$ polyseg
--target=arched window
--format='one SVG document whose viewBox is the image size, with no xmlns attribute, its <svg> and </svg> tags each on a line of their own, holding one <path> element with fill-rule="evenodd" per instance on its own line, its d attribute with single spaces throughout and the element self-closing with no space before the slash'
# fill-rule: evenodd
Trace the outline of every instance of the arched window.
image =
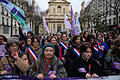
<svg viewBox="0 0 120 80">
<path fill-rule="evenodd" d="M 57 13 L 60 14 L 61 14 L 61 6 L 58 6 L 57 9 Z"/>
</svg>

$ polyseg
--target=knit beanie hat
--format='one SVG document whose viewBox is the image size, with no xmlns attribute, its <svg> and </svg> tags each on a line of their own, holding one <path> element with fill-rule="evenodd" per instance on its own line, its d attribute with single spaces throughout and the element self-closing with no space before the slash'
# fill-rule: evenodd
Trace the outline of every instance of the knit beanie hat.
<svg viewBox="0 0 120 80">
<path fill-rule="evenodd" d="M 55 48 L 54 45 L 50 44 L 52 43 L 48 43 L 44 45 L 42 49 L 43 53 L 46 47 L 52 47 L 54 50 L 55 52 Z"/>
</svg>

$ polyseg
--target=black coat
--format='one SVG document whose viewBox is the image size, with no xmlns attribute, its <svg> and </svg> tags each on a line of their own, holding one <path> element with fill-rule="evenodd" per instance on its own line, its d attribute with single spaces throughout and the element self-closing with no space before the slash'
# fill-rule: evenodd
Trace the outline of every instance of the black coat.
<svg viewBox="0 0 120 80">
<path fill-rule="evenodd" d="M 71 63 L 72 61 L 79 57 L 78 55 L 77 57 L 77 53 L 76 55 L 74 51 L 73 52 L 74 48 L 78 50 L 79 52 L 80 50 L 80 44 L 74 43 L 73 45 L 72 43 L 72 47 L 69 47 L 67 51 L 67 54 L 63 57 L 66 59 L 67 63 Z"/>
<path fill-rule="evenodd" d="M 57 58 L 59 57 L 59 49 L 57 45 L 53 45 L 55 46 L 55 53 L 54 53 Z"/>
<path fill-rule="evenodd" d="M 85 75 L 90 72 L 91 75 L 95 73 L 96 74 L 100 76 L 100 70 L 101 70 L 98 64 L 95 60 L 91 59 L 90 59 L 87 61 L 85 60 L 81 57 L 78 58 L 71 63 L 69 67 L 68 74 L 69 77 L 81 77 L 85 78 Z M 85 69 L 82 73 L 82 71 L 79 71 L 84 68 Z M 91 65 L 91 67 L 89 70 L 89 65 Z"/>
<path fill-rule="evenodd" d="M 77 58 L 79 57 L 74 53 L 73 48 L 68 48 L 67 53 L 64 57 L 66 59 L 67 63 L 70 63 Z"/>
<path fill-rule="evenodd" d="M 107 76 L 112 75 L 120 75 L 120 66 L 119 68 L 120 64 L 120 56 L 107 56 L 109 57 L 105 57 L 104 65 L 104 69 Z"/>
</svg>

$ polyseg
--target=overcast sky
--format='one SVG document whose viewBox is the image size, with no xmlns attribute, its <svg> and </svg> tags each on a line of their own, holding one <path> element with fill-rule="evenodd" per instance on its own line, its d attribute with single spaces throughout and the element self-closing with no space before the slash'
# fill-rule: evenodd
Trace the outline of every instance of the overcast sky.
<svg viewBox="0 0 120 80">
<path fill-rule="evenodd" d="M 80 12 L 81 8 L 81 5 L 82 1 L 84 1 L 84 0 L 67 0 L 69 3 L 70 1 L 73 8 L 74 12 Z M 37 4 L 38 4 L 42 11 L 44 11 L 48 9 L 48 2 L 51 0 L 35 0 Z M 85 4 L 86 5 L 91 1 L 89 0 L 85 0 Z"/>
</svg>

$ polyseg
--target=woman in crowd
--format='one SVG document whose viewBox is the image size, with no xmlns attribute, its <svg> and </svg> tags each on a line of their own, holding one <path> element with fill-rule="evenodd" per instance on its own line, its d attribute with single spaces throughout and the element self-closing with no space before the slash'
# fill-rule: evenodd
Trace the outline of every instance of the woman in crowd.
<svg viewBox="0 0 120 80">
<path fill-rule="evenodd" d="M 28 60 L 26 55 L 23 53 L 21 53 L 21 50 L 20 52 L 18 48 L 19 44 L 19 38 L 17 41 L 16 38 L 12 37 L 10 39 L 9 37 L 7 44 L 6 43 L 7 50 L 6 55 L 1 59 L 0 64 L 0 74 L 3 75 L 10 73 L 14 73 L 20 75 L 21 74 L 22 75 L 26 75 L 26 73 L 29 68 Z"/>
<path fill-rule="evenodd" d="M 89 42 L 90 44 L 90 46 L 94 47 L 96 43 L 95 39 L 96 40 L 94 36 L 95 35 L 90 35 L 92 34 L 88 35 L 88 37 L 87 37 L 85 42 Z"/>
<path fill-rule="evenodd" d="M 70 64 L 69 68 L 69 72 L 68 73 L 70 77 L 76 77 L 91 78 L 91 77 L 94 78 L 101 76 L 100 75 L 100 70 L 101 70 L 98 64 L 95 60 L 91 58 L 92 53 L 92 49 L 90 45 L 86 44 L 82 44 L 84 45 L 81 45 L 80 49 L 80 53 L 81 53 L 80 57 L 75 60 Z"/>
<path fill-rule="evenodd" d="M 42 54 L 39 56 L 38 61 L 35 62 L 30 70 L 30 71 L 29 75 L 35 77 L 40 78 L 38 79 L 43 79 L 45 77 L 49 77 L 51 79 L 58 78 L 62 78 L 67 77 L 67 74 L 65 68 L 63 66 L 62 62 L 59 60 L 57 58 L 54 54 L 55 52 L 55 48 L 52 44 L 48 43 L 43 46 Z"/>
<path fill-rule="evenodd" d="M 119 42 L 115 43 L 115 44 L 112 50 L 110 55 L 105 57 L 105 67 L 104 68 L 107 75 L 120 75 L 120 39 Z"/>
<path fill-rule="evenodd" d="M 32 39 L 31 38 L 27 38 L 26 43 L 26 48 L 29 48 L 31 45 Z"/>
<path fill-rule="evenodd" d="M 62 56 L 61 60 L 64 62 L 66 62 L 64 56 L 65 56 L 67 52 L 68 46 L 69 40 L 68 42 L 67 34 L 66 33 L 62 33 L 61 36 L 61 42 L 58 43 L 61 48 L 61 56 Z M 65 48 L 65 46 L 66 46 L 66 47 Z"/>
<path fill-rule="evenodd" d="M 109 35 L 107 41 L 106 39 L 106 43 L 109 49 L 111 49 L 111 45 L 114 39 L 112 35 Z"/>
<path fill-rule="evenodd" d="M 68 48 L 67 53 L 64 57 L 65 61 L 64 63 L 66 63 L 64 65 L 66 69 L 67 73 L 68 71 L 68 67 L 72 61 L 73 61 L 80 56 L 80 51 L 81 41 L 80 43 L 81 37 L 79 36 L 74 36 L 71 41 L 70 45 L 72 46 Z"/>
<path fill-rule="evenodd" d="M 104 59 L 104 56 L 107 54 L 108 48 L 106 44 L 103 40 L 103 38 L 101 34 L 98 34 L 97 36 L 97 40 L 94 42 L 96 43 L 95 46 L 96 50 L 93 55 L 93 58 L 97 59 L 97 60 L 101 62 L 99 63 L 103 63 Z"/>
<path fill-rule="evenodd" d="M 34 62 L 36 58 L 38 58 L 38 56 L 40 53 L 39 51 L 41 51 L 41 49 L 39 45 L 39 42 L 37 37 L 34 37 L 32 38 L 31 45 L 29 48 L 26 49 L 25 53 L 27 56 L 29 61 L 30 66 Z M 34 56 L 36 56 L 36 58 Z M 33 56 L 33 55 L 35 55 Z"/>
<path fill-rule="evenodd" d="M 93 47 L 93 53 L 91 57 L 95 58 L 95 60 L 98 55 L 95 53 L 99 52 L 96 50 L 98 49 L 95 37 L 93 36 L 95 35 L 88 35 L 87 40 L 86 38 L 86 42 L 83 43 L 89 43 L 90 46 Z M 97 55 L 97 56 L 96 57 L 96 55 Z"/>
<path fill-rule="evenodd" d="M 66 62 L 66 69 L 68 69 L 68 65 L 74 60 L 80 56 L 80 51 L 81 41 L 80 43 L 81 37 L 79 36 L 74 36 L 71 42 L 71 47 L 68 48 L 67 53 L 64 57 Z"/>
<path fill-rule="evenodd" d="M 58 46 L 56 37 L 51 37 L 51 41 L 50 39 L 51 45 L 52 43 L 55 47 L 55 53 L 54 53 L 57 58 L 59 58 L 59 46 Z"/>
<path fill-rule="evenodd" d="M 6 51 L 5 44 L 6 46 L 7 38 L 5 36 L 1 35 L 0 36 L 0 59 L 5 55 Z"/>
<path fill-rule="evenodd" d="M 42 48 L 45 44 L 49 43 L 48 42 L 47 38 L 43 38 L 42 41 Z"/>
<path fill-rule="evenodd" d="M 51 34 L 47 36 L 47 40 L 50 44 L 50 42 L 52 35 Z"/>
<path fill-rule="evenodd" d="M 82 42 L 85 42 L 88 35 L 88 32 L 86 30 L 83 34 L 83 37 L 81 39 Z"/>
<path fill-rule="evenodd" d="M 61 40 L 61 33 L 57 33 L 57 42 L 60 42 Z"/>
</svg>

